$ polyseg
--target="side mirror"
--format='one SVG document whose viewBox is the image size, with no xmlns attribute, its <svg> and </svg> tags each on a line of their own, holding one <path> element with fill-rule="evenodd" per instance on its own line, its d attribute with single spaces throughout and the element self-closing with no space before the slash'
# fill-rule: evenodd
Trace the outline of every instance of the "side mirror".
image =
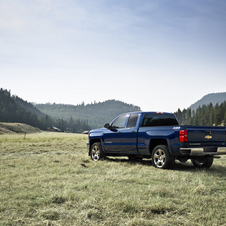
<svg viewBox="0 0 226 226">
<path fill-rule="evenodd" d="M 108 123 L 107 122 L 104 126 L 105 128 L 110 129 L 110 124 Z"/>
</svg>

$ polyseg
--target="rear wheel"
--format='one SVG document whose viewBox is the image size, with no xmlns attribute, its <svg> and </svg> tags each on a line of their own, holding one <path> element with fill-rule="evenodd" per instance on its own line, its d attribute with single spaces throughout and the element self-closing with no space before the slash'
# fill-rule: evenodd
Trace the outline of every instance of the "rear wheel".
<svg viewBox="0 0 226 226">
<path fill-rule="evenodd" d="M 207 156 L 209 157 L 204 157 L 196 159 L 191 159 L 192 164 L 196 167 L 199 168 L 210 168 L 213 162 L 213 157 L 211 156 Z"/>
<path fill-rule="evenodd" d="M 95 143 L 91 146 L 91 151 L 90 155 L 92 160 L 95 161 L 97 161 L 105 158 L 106 156 L 102 149 L 101 143 L 97 142 Z"/>
<path fill-rule="evenodd" d="M 165 145 L 159 145 L 155 147 L 152 153 L 152 163 L 155 167 L 163 169 L 166 169 L 171 168 L 174 162 L 174 157 L 170 154 L 167 146 Z"/>
</svg>

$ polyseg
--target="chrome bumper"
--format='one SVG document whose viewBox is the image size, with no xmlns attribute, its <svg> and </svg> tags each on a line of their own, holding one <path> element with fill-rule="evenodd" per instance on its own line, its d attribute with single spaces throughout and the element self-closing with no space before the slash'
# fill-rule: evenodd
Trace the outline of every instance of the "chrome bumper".
<svg viewBox="0 0 226 226">
<path fill-rule="evenodd" d="M 195 147 L 193 148 L 180 148 L 180 152 L 182 155 L 193 156 L 197 156 L 214 155 L 226 155 L 226 147 L 205 147 L 201 148 L 197 147 L 197 148 Z"/>
</svg>

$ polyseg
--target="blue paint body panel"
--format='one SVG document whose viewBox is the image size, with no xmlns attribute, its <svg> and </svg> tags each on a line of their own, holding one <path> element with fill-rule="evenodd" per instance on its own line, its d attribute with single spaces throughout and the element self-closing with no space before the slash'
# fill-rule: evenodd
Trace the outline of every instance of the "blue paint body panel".
<svg viewBox="0 0 226 226">
<path fill-rule="evenodd" d="M 119 116 L 106 126 L 106 128 L 97 129 L 89 131 L 88 151 L 90 155 L 90 146 L 95 142 L 100 142 L 106 155 L 122 156 L 139 155 L 143 157 L 150 157 L 153 149 L 157 145 L 162 144 L 167 145 L 171 155 L 176 156 L 183 156 L 182 149 L 185 150 L 201 148 L 206 148 L 225 147 L 225 127 L 184 126 L 179 126 L 178 122 L 175 115 L 171 113 L 141 112 L 134 112 L 130 113 L 126 113 Z M 188 134 L 188 142 L 181 142 L 179 139 L 179 134 L 181 130 L 186 130 Z"/>
</svg>

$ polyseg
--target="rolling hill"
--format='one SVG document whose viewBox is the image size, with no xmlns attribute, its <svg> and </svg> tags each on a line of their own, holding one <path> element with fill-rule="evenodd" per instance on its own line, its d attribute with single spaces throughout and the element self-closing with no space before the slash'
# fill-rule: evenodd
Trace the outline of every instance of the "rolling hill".
<svg viewBox="0 0 226 226">
<path fill-rule="evenodd" d="M 106 100 L 108 101 L 91 104 L 83 105 L 85 104 L 75 105 L 53 104 L 37 104 L 35 105 L 38 109 L 44 113 L 56 118 L 61 118 L 68 121 L 72 118 L 77 119 L 88 120 L 88 124 L 92 127 L 91 128 L 103 127 L 104 124 L 109 122 L 119 115 L 126 112 L 140 111 L 140 107 L 129 104 L 116 100 Z"/>
<path fill-rule="evenodd" d="M 41 132 L 41 130 L 37 128 L 31 126 L 23 123 L 0 123 L 0 135 L 3 134 L 16 134 L 20 133 L 24 134 L 33 133 Z"/>
<path fill-rule="evenodd" d="M 77 105 L 59 104 L 32 104 L 24 100 L 17 96 L 11 96 L 10 92 L 1 88 L 0 91 L 0 122 L 17 123 L 25 123 L 43 130 L 47 130 L 47 127 L 55 126 L 59 128 L 63 131 L 80 132 L 89 128 L 103 127 L 104 124 L 110 122 L 117 116 L 123 113 L 128 112 L 141 111 L 140 107 L 129 104 L 116 100 L 109 100 L 102 102 L 84 105 L 84 104 Z M 226 92 L 221 93 L 214 93 L 208 94 L 193 104 L 185 111 L 197 109 L 200 106 L 207 105 L 212 103 L 215 107 L 216 103 L 220 104 L 226 101 Z M 177 115 L 180 119 L 181 112 L 176 112 Z"/>
</svg>

